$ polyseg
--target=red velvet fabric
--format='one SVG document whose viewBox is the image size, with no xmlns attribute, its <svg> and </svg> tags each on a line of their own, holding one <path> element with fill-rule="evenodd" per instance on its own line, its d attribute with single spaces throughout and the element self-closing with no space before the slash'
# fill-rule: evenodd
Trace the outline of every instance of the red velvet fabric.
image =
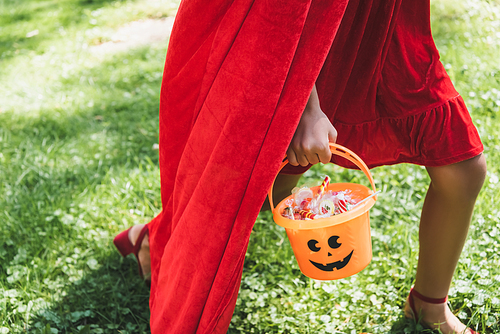
<svg viewBox="0 0 500 334">
<path fill-rule="evenodd" d="M 372 1 L 360 4 L 351 1 L 317 83 L 322 109 L 329 117 L 338 132 L 338 143 L 356 152 L 370 167 L 407 162 L 427 166 L 438 166 L 455 163 L 474 157 L 483 151 L 483 146 L 464 102 L 455 89 L 442 64 L 431 34 L 429 1 Z M 290 174 L 301 174 L 309 168 L 287 166 L 282 172 Z M 356 167 L 344 159 L 333 156 L 332 161 L 343 166 L 351 168 Z M 371 5 L 369 11 L 364 7 Z"/>
<path fill-rule="evenodd" d="M 160 167 L 163 212 L 149 223 L 152 276 L 150 304 L 152 333 L 223 333 L 227 330 L 237 297 L 244 259 L 252 227 L 290 141 L 312 88 L 316 81 L 323 111 L 330 116 L 339 132 L 339 142 L 359 153 L 370 166 L 403 162 L 430 164 L 445 164 L 471 157 L 481 152 L 482 147 L 467 112 L 440 63 L 429 30 L 429 4 L 424 1 L 376 0 L 361 1 L 275 0 L 184 0 L 180 6 L 169 44 L 162 85 L 160 107 Z"/>
</svg>

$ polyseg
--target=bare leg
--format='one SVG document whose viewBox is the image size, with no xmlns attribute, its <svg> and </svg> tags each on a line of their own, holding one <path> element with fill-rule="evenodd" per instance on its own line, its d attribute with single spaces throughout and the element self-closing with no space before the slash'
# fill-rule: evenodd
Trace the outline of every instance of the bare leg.
<svg viewBox="0 0 500 334">
<path fill-rule="evenodd" d="M 142 242 L 141 248 L 138 254 L 139 260 L 141 265 L 145 280 L 149 279 L 151 272 L 150 258 L 149 247 L 149 239 L 146 233 Z M 145 224 L 139 224 L 133 226 L 129 231 L 129 239 L 134 246 L 135 244 L 144 225 Z"/>
<path fill-rule="evenodd" d="M 291 190 L 294 188 L 302 175 L 301 174 L 297 175 L 278 174 L 273 189 L 273 202 L 275 206 L 282 200 L 291 194 Z M 267 197 L 260 211 L 265 211 L 270 210 L 270 205 Z"/>
<path fill-rule="evenodd" d="M 442 298 L 447 296 L 454 272 L 466 239 L 476 199 L 483 184 L 486 173 L 486 163 L 483 154 L 469 160 L 447 166 L 427 168 L 431 181 L 423 207 L 420 225 L 419 238 L 420 245 L 419 256 L 415 285 L 415 290 L 427 297 L 434 298 Z M 444 334 L 461 333 L 467 328 L 452 313 L 446 304 L 430 304 L 414 298 L 416 310 L 421 312 L 422 320 L 433 328 L 440 328 Z M 404 310 L 409 311 L 409 307 L 407 304 Z"/>
</svg>

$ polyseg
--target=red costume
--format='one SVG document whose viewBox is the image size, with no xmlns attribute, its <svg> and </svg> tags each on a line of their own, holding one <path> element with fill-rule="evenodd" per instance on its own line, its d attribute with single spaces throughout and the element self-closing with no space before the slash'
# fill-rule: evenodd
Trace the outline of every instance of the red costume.
<svg viewBox="0 0 500 334">
<path fill-rule="evenodd" d="M 322 109 L 330 118 L 338 133 L 338 143 L 358 153 L 370 167 L 405 162 L 434 166 L 449 164 L 474 157 L 482 152 L 482 145 L 461 98 L 455 90 L 441 63 L 430 32 L 429 3 L 425 1 L 375 0 L 362 1 L 276 0 L 184 0 L 180 6 L 169 44 L 162 86 L 160 109 L 160 163 L 163 212 L 149 224 L 152 277 L 150 304 L 152 333 L 226 333 L 237 297 L 244 259 L 251 229 L 295 130 L 314 84 L 316 83 Z M 286 173 L 300 173 L 306 169 L 288 167 Z"/>
</svg>

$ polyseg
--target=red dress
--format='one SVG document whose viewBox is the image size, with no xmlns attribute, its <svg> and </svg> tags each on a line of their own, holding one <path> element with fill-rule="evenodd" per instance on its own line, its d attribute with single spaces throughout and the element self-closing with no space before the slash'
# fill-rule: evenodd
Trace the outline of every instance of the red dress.
<svg viewBox="0 0 500 334">
<path fill-rule="evenodd" d="M 169 44 L 162 86 L 160 106 L 160 167 L 163 212 L 149 223 L 152 270 L 152 283 L 150 300 L 152 333 L 223 333 L 227 330 L 235 304 L 246 250 L 252 227 L 298 123 L 312 87 L 316 82 L 322 109 L 331 119 L 338 132 L 338 142 L 359 154 L 370 167 L 405 162 L 434 166 L 449 164 L 474 157 L 483 151 L 480 139 L 465 107 L 444 70 L 430 34 L 429 3 L 425 1 L 395 0 L 340 0 L 334 1 L 296 0 L 184 0 L 180 6 Z M 303 170 L 290 168 L 286 172 L 297 173 Z"/>
</svg>

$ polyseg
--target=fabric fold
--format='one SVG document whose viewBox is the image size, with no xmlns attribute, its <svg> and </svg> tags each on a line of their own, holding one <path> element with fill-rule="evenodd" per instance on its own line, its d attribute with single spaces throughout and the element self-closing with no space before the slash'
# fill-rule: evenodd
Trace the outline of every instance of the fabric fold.
<svg viewBox="0 0 500 334">
<path fill-rule="evenodd" d="M 230 318 L 220 314 L 233 309 L 234 293 L 238 286 L 251 229 L 299 120 L 311 90 L 325 60 L 348 2 L 339 0 L 333 4 L 314 1 L 255 1 L 229 4 L 215 29 L 204 36 L 202 47 L 193 48 L 195 54 L 177 51 L 167 56 L 160 106 L 160 167 L 162 175 L 162 214 L 150 223 L 150 245 L 152 260 L 151 327 L 152 333 L 211 333 L 228 327 Z M 192 19 L 189 15 L 192 11 L 203 10 L 207 4 L 197 1 L 185 1 L 179 10 L 175 23 L 183 28 L 183 33 L 189 35 L 183 23 Z M 181 39 L 174 28 L 169 49 L 182 48 Z M 191 77 L 180 81 L 183 75 L 198 77 L 196 81 Z M 178 60 L 180 56 L 186 57 L 187 65 Z"/>
</svg>

